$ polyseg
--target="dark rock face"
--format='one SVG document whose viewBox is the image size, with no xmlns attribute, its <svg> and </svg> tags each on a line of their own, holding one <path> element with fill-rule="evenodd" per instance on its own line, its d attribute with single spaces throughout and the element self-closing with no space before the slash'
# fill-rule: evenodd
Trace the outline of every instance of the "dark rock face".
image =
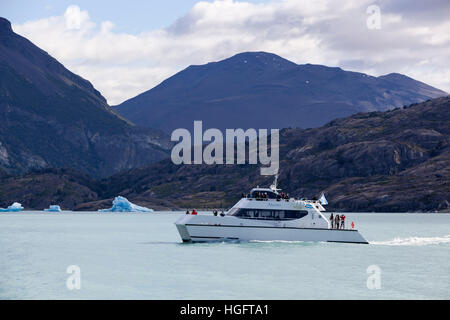
<svg viewBox="0 0 450 320">
<path fill-rule="evenodd" d="M 0 17 L 0 34 L 6 33 L 5 34 L 12 32 L 12 29 L 10 21 L 7 20 L 7 19 Z"/>
<path fill-rule="evenodd" d="M 379 77 L 375 77 L 360 73 L 319 65 L 298 65 L 273 54 L 262 52 L 249 52 L 239 54 L 224 60 L 199 66 L 191 66 L 164 81 L 154 88 L 126 101 L 115 107 L 118 112 L 137 124 L 170 132 L 178 127 L 190 129 L 194 120 L 202 120 L 205 128 L 283 128 L 292 127 L 311 128 L 320 126 L 336 118 L 349 116 L 358 112 L 382 111 L 446 95 L 445 92 L 400 74 L 394 73 Z"/>
<path fill-rule="evenodd" d="M 52 204 L 59 204 L 64 210 L 75 208 L 79 203 L 91 201 L 98 199 L 99 195 L 95 190 L 97 189 L 94 181 L 89 177 L 81 174 L 74 171 L 58 169 L 46 169 L 46 170 L 17 177 L 18 176 L 4 177 L 0 178 L 0 207 L 5 207 L 9 205 L 14 201 L 17 201 L 24 205 L 26 209 L 37 209 L 41 210 L 48 207 Z"/>
<path fill-rule="evenodd" d="M 123 170 L 145 165 L 165 158 L 170 145 L 167 137 L 162 133 L 155 130 L 138 128 L 116 114 L 108 106 L 104 97 L 86 80 L 72 73 L 56 60 L 24 38 L 14 33 L 9 22 L 1 17 L 0 22 L 0 167 L 11 173 L 22 173 L 35 169 L 53 167 L 68 167 L 96 176 L 106 176 Z"/>
<path fill-rule="evenodd" d="M 298 147 L 289 151 L 284 159 L 283 172 L 280 178 L 295 177 L 290 179 L 288 185 L 296 193 L 324 192 L 329 195 L 330 208 L 358 211 L 422 211 L 445 210 L 450 194 L 450 98 L 439 98 L 404 109 L 391 111 L 360 114 L 344 119 L 334 121 L 324 127 L 305 131 L 301 133 L 296 130 L 288 130 L 284 133 L 291 137 L 292 145 L 306 145 L 312 147 L 306 151 Z"/>
</svg>

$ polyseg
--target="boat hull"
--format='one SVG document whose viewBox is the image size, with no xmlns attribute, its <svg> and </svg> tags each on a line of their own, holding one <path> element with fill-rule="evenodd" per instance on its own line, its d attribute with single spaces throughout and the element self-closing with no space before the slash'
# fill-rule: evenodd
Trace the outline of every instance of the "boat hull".
<svg viewBox="0 0 450 320">
<path fill-rule="evenodd" d="M 278 227 L 274 226 L 224 225 L 185 223 L 175 223 L 183 242 L 199 242 L 222 241 L 294 241 L 317 242 L 332 242 L 349 243 L 368 244 L 367 240 L 356 230 L 350 229 L 326 229 L 316 228 Z"/>
</svg>

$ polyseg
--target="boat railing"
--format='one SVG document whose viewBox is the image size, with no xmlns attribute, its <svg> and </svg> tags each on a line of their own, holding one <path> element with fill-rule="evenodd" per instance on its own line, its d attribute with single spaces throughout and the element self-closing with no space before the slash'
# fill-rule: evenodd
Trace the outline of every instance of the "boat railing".
<svg viewBox="0 0 450 320">
<path fill-rule="evenodd" d="M 296 200 L 292 198 L 288 199 L 280 199 L 268 198 L 270 199 L 262 198 L 246 198 L 247 200 L 252 201 L 270 201 L 274 202 L 272 201 L 278 202 L 283 201 L 287 202 L 294 201 Z"/>
<path fill-rule="evenodd" d="M 319 202 L 316 200 L 298 199 L 293 198 L 285 199 L 281 198 L 281 199 L 268 198 L 270 199 L 262 198 L 250 198 L 246 197 L 244 198 L 250 201 L 262 201 L 281 202 L 290 202 L 301 201 L 310 204 L 316 204 Z"/>
</svg>

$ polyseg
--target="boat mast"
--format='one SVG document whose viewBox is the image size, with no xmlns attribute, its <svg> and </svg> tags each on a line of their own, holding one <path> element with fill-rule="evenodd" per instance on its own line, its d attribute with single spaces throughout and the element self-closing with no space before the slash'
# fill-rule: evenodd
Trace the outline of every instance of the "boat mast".
<svg viewBox="0 0 450 320">
<path fill-rule="evenodd" d="M 279 190 L 281 189 L 277 189 L 278 178 L 278 174 L 276 174 L 274 180 L 273 184 L 270 186 L 270 190 L 271 189 L 275 191 Z"/>
</svg>

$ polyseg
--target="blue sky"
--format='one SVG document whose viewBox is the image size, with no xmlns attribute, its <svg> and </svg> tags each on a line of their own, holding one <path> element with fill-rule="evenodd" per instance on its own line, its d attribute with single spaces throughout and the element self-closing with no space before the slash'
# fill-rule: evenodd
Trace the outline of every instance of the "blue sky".
<svg viewBox="0 0 450 320">
<path fill-rule="evenodd" d="M 133 0 L 127 1 L 119 0 L 80 0 L 76 1 L 68 0 L 59 0 L 55 1 L 43 0 L 0 0 L 0 9 L 1 15 L 14 23 L 20 24 L 30 20 L 34 20 L 59 15 L 70 5 L 76 5 L 83 9 L 88 11 L 93 21 L 99 21 L 110 20 L 114 22 L 118 31 L 133 33 L 137 33 L 153 29 L 166 27 L 179 17 L 189 11 L 199 0 Z M 246 2 L 257 3 L 263 3 L 268 1 L 262 0 L 249 0 Z"/>
<path fill-rule="evenodd" d="M 97 0 L 16 0 L 12 1 L 0 0 L 0 15 L 10 20 L 14 31 L 28 39 L 54 57 L 72 71 L 88 80 L 114 105 L 152 88 L 165 79 L 189 66 L 221 60 L 243 51 L 264 51 L 273 53 L 299 64 L 309 63 L 326 65 L 364 73 L 375 76 L 396 72 L 404 74 L 450 93 L 450 0 L 413 1 L 401 0 L 220 0 L 211 1 L 181 0 L 164 1 L 146 0 L 115 1 Z M 375 17 L 379 23 L 370 24 Z"/>
</svg>

